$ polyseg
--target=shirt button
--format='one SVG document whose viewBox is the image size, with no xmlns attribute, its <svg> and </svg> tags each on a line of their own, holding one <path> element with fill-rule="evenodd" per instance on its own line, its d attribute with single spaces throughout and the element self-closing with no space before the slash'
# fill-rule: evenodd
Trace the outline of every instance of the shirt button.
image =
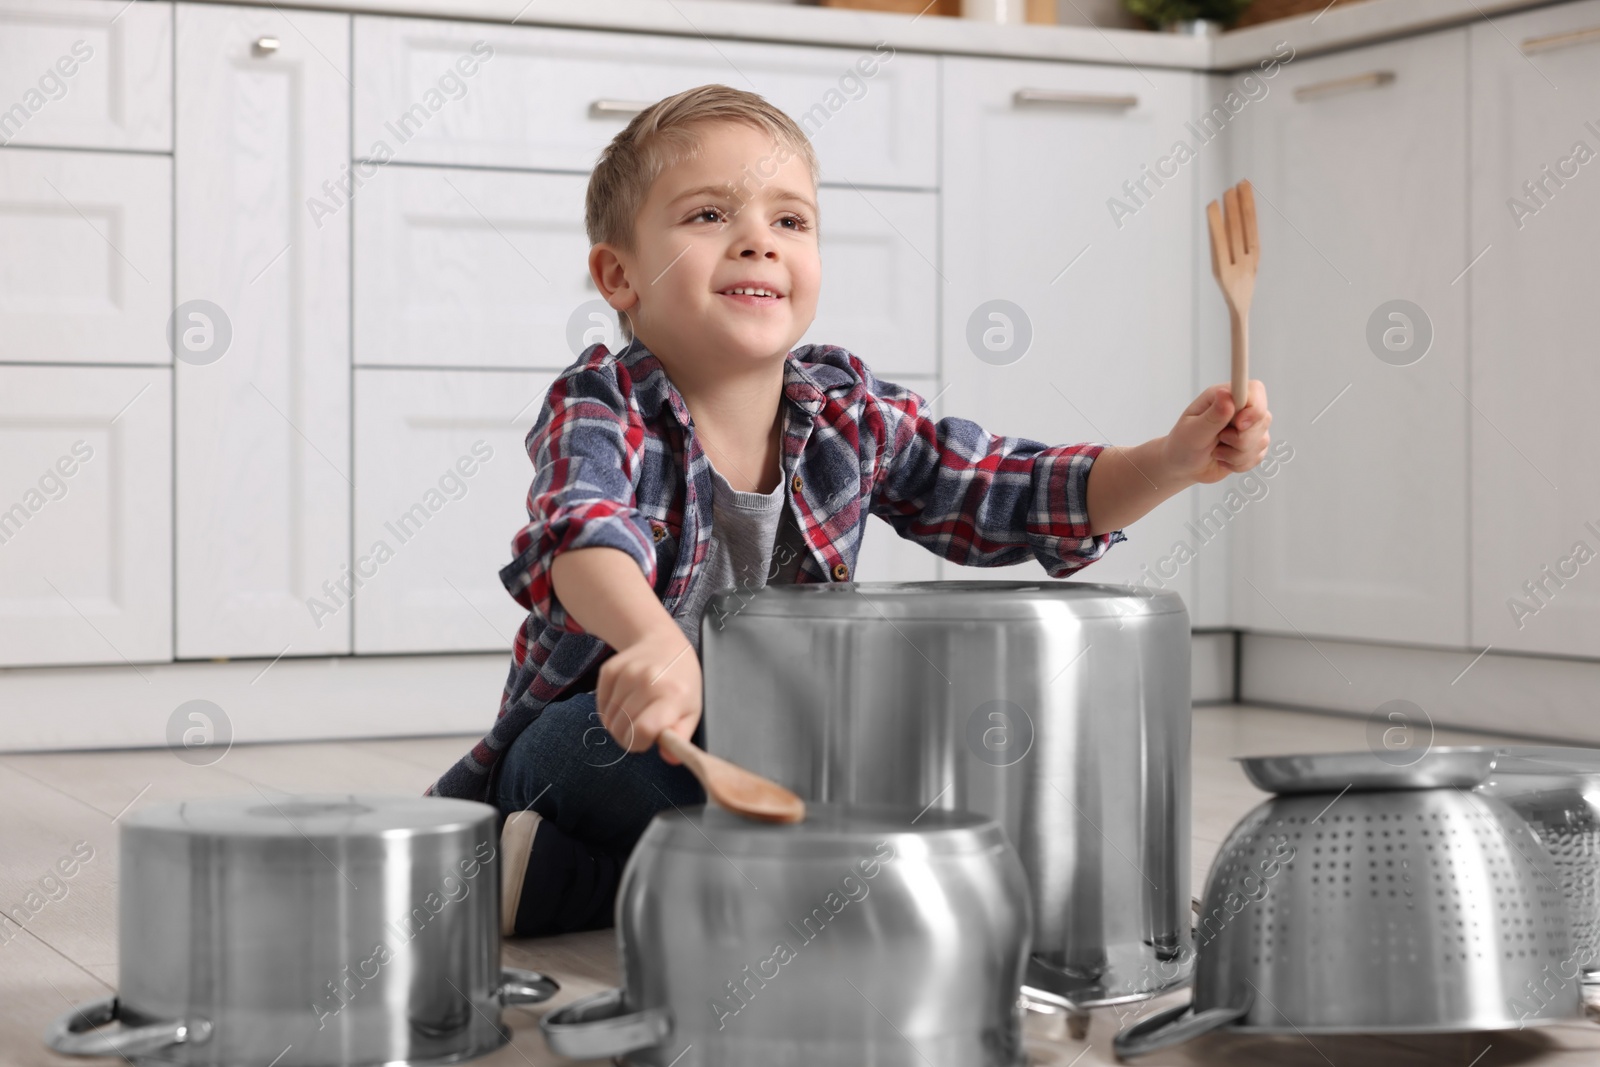
<svg viewBox="0 0 1600 1067">
<path fill-rule="evenodd" d="M 667 535 L 666 529 L 661 524 L 652 524 L 652 531 L 654 540 L 659 543 L 665 539 Z"/>
<path fill-rule="evenodd" d="M 797 474 L 792 478 L 791 485 L 792 491 L 796 493 L 802 492 L 803 484 L 802 478 Z"/>
<path fill-rule="evenodd" d="M 833 578 L 838 581 L 844 581 L 848 580 L 850 574 L 849 569 L 844 563 L 837 563 L 832 569 Z"/>
</svg>

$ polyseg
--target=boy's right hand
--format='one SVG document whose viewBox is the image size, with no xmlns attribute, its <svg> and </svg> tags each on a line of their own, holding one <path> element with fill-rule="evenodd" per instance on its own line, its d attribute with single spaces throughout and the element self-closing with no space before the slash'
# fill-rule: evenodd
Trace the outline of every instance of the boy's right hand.
<svg viewBox="0 0 1600 1067">
<path fill-rule="evenodd" d="M 650 629 L 631 645 L 617 650 L 600 668 L 596 693 L 598 713 L 605 728 L 623 749 L 637 754 L 655 745 L 661 732 L 669 729 L 686 740 L 692 739 L 702 712 L 702 679 L 700 663 L 695 651 L 677 624 L 667 615 L 664 623 Z M 678 761 L 664 751 L 661 758 L 675 765 Z"/>
</svg>

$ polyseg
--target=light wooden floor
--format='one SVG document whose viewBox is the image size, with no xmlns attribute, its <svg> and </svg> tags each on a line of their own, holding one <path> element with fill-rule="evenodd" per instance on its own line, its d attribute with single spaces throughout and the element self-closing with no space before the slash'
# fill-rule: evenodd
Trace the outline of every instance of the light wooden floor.
<svg viewBox="0 0 1600 1067">
<path fill-rule="evenodd" d="M 213 767 L 189 767 L 164 750 L 0 756 L 0 905 L 12 908 L 75 842 L 87 841 L 94 851 L 59 900 L 50 901 L 22 931 L 9 922 L 0 925 L 0 1065 L 22 1067 L 110 1061 L 82 1061 L 54 1055 L 40 1041 L 45 1026 L 69 1006 L 114 992 L 117 979 L 116 906 L 116 819 L 127 811 L 159 801 L 262 789 L 291 792 L 419 792 L 468 748 L 477 737 L 439 738 L 236 747 Z M 1275 1065 L 1314 1067 L 1378 1064 L 1478 1067 L 1530 1063 L 1592 1067 L 1600 1062 L 1600 1026 L 1576 1023 L 1527 1031 L 1412 1039 L 1274 1039 L 1212 1036 L 1138 1062 L 1155 1067 L 1180 1064 Z M 1262 799 L 1231 761 L 1234 755 L 1365 748 L 1364 720 L 1237 706 L 1197 708 L 1194 722 L 1194 884 L 1197 892 L 1219 844 L 1239 818 Z M 562 994 L 548 1006 L 509 1009 L 504 1017 L 515 1033 L 513 1044 L 478 1062 L 488 1067 L 542 1067 L 565 1063 L 546 1050 L 536 1024 L 543 1011 L 617 982 L 613 935 L 606 931 L 550 939 L 507 941 L 502 962 L 547 972 L 562 982 Z M 1114 1009 L 1096 1011 L 1085 1041 L 1070 1040 L 1061 1016 L 1029 1015 L 1028 1046 L 1033 1067 L 1112 1064 L 1111 1042 L 1120 1022 Z M 1438 744 L 1478 743 L 1494 737 L 1440 731 Z M 1185 1000 L 1185 991 L 1152 1002 L 1152 1009 Z"/>
</svg>

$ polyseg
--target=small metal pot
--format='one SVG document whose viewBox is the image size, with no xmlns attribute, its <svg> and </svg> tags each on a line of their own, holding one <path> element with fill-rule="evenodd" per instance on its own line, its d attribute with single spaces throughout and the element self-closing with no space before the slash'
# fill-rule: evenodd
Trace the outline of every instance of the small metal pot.
<svg viewBox="0 0 1600 1067">
<path fill-rule="evenodd" d="M 1515 746 L 1498 749 L 1494 773 L 1477 788 L 1480 793 L 1500 798 L 1526 820 L 1551 853 L 1559 875 L 1568 909 L 1574 956 L 1587 984 L 1600 984 L 1600 749 L 1571 747 Z"/>
<path fill-rule="evenodd" d="M 616 928 L 624 987 L 586 998 L 544 1016 L 541 1025 L 552 1052 L 577 1059 L 620 1057 L 629 1065 L 692 1067 L 1019 1067 L 1025 1063 L 1018 993 L 1031 925 L 1022 867 L 997 822 L 968 813 L 810 804 L 805 822 L 788 826 L 754 822 L 705 806 L 662 813 L 651 822 L 628 862 L 618 891 Z"/>
<path fill-rule="evenodd" d="M 534 972 L 501 968 L 496 813 L 488 804 L 434 797 L 256 795 L 152 805 L 120 821 L 119 994 L 79 1006 L 47 1029 L 46 1045 L 67 1055 L 124 1056 L 136 1063 L 212 1067 L 344 1067 L 455 1062 L 487 1053 L 510 1040 L 500 1018 L 503 1005 L 544 1002 L 558 991 L 556 983 Z"/>
<path fill-rule="evenodd" d="M 1551 856 L 1522 819 L 1501 801 L 1471 792 L 1473 761 L 1445 751 L 1429 767 L 1428 774 L 1453 772 L 1466 781 L 1452 788 L 1422 788 L 1412 768 L 1390 767 L 1397 789 L 1381 790 L 1382 762 L 1366 754 L 1246 760 L 1257 782 L 1292 769 L 1329 787 L 1327 792 L 1305 791 L 1294 780 L 1277 779 L 1285 790 L 1245 816 L 1225 841 L 1210 871 L 1195 934 L 1198 955 L 1192 1001 L 1146 1018 L 1115 1037 L 1118 1057 L 1142 1055 L 1224 1027 L 1231 1033 L 1288 1034 L 1422 1033 L 1509 1029 L 1583 1017 L 1576 974 L 1560 972 L 1569 955 L 1565 908 Z M 1489 772 L 1493 759 L 1478 763 L 1478 777 Z M 1364 788 L 1350 788 L 1353 767 Z"/>
<path fill-rule="evenodd" d="M 1190 970 L 1190 624 L 1178 594 L 1078 582 L 953 581 L 947 582 L 782 585 L 714 597 L 702 623 L 707 747 L 711 752 L 774 779 L 809 800 L 972 810 L 999 820 L 1017 850 L 1029 880 L 1035 927 L 1025 984 L 1031 1000 L 1069 1009 L 1143 999 L 1188 981 Z"/>
</svg>

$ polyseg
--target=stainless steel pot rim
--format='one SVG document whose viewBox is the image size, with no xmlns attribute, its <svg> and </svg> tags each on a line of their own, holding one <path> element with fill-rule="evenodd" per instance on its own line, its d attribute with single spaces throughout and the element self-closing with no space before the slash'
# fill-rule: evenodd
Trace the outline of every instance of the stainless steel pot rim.
<svg viewBox="0 0 1600 1067">
<path fill-rule="evenodd" d="M 897 847 L 911 842 L 924 855 L 978 854 L 1008 845 L 1001 825 L 990 817 L 962 810 L 918 809 L 897 805 L 860 805 L 808 802 L 804 821 L 796 824 L 770 823 L 747 819 L 710 804 L 665 810 L 654 817 L 651 830 L 665 837 L 671 847 L 735 855 L 796 857 L 810 855 L 829 857 L 856 850 L 870 852 L 881 842 Z"/>
<path fill-rule="evenodd" d="M 493 809 L 485 804 L 453 798 L 367 794 L 250 794 L 152 804 L 125 816 L 123 824 L 149 831 L 166 831 L 187 836 L 346 838 L 350 837 L 419 836 L 456 833 L 493 816 Z"/>
<path fill-rule="evenodd" d="M 1445 788 L 1470 789 L 1481 783 L 1495 770 L 1499 749 L 1488 747 L 1432 747 L 1411 758 L 1405 754 L 1364 751 L 1235 757 L 1249 780 L 1263 791 L 1280 795 L 1319 793 L 1394 791 Z"/>
<path fill-rule="evenodd" d="M 1009 619 L 1036 620 L 1060 614 L 1063 619 L 1177 614 L 1187 610 L 1180 595 L 1170 590 L 1151 592 L 1135 586 L 1069 581 L 1016 582 L 971 580 L 955 581 L 784 584 L 764 587 L 753 594 L 739 591 L 720 593 L 715 600 L 729 599 L 723 610 L 756 616 L 797 616 L 812 620 L 832 617 L 856 619 L 877 617 L 922 622 L 959 622 Z"/>
</svg>

